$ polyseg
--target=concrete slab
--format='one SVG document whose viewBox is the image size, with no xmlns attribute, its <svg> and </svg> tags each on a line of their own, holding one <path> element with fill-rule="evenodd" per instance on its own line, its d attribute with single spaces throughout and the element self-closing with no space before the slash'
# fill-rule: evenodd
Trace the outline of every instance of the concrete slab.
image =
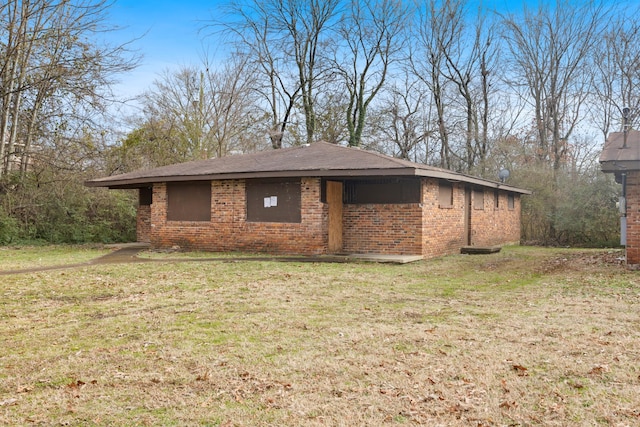
<svg viewBox="0 0 640 427">
<path fill-rule="evenodd" d="M 370 262 L 389 263 L 404 264 L 421 260 L 423 259 L 423 256 L 417 255 L 397 255 L 375 254 L 347 254 L 343 256 L 349 260 L 372 261 Z"/>
<path fill-rule="evenodd" d="M 501 246 L 491 246 L 487 247 L 477 246 L 465 246 L 461 248 L 461 254 L 489 254 L 496 253 L 501 251 Z"/>
<path fill-rule="evenodd" d="M 128 248 L 135 249 L 133 248 L 140 249 L 146 249 L 151 247 L 151 243 L 139 242 L 131 242 L 129 243 L 123 243 L 105 244 L 104 246 L 105 248 L 116 249 L 121 249 Z"/>
<path fill-rule="evenodd" d="M 366 261 L 384 263 L 404 264 L 421 260 L 424 258 L 419 255 L 397 255 L 375 254 L 346 254 L 323 255 L 317 258 L 318 260 L 329 261 L 333 260 L 342 262 L 355 261 Z M 112 255 L 115 260 L 116 255 L 132 256 L 143 249 L 147 249 L 151 247 L 150 243 L 136 242 L 128 243 L 108 244 L 104 246 L 118 251 Z M 288 257 L 279 257 L 276 259 L 303 259 L 307 257 Z M 312 260 L 316 257 L 311 257 L 308 259 Z M 110 257 L 110 254 L 105 257 Z"/>
</svg>

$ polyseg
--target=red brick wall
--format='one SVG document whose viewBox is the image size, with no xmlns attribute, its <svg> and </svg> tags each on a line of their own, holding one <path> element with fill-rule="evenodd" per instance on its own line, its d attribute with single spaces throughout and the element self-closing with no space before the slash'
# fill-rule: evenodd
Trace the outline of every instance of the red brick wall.
<svg viewBox="0 0 640 427">
<path fill-rule="evenodd" d="M 499 191 L 500 203 L 496 210 L 493 189 L 485 190 L 484 195 L 484 209 L 478 209 L 474 208 L 473 191 L 462 183 L 453 183 L 453 205 L 449 207 L 440 207 L 438 198 L 439 184 L 438 179 L 423 179 L 423 205 L 424 209 L 423 226 L 423 257 L 428 258 L 445 254 L 459 253 L 460 248 L 467 245 L 467 231 L 465 227 L 465 191 L 471 191 L 471 217 L 470 221 L 471 233 L 471 246 L 489 246 L 518 243 L 520 239 L 520 195 L 514 194 L 514 209 L 508 209 L 507 192 Z"/>
<path fill-rule="evenodd" d="M 421 218 L 421 206 L 417 203 L 411 204 L 345 204 L 343 208 L 343 248 L 346 253 L 408 254 L 420 255 L 422 253 L 421 246 L 422 229 Z"/>
<path fill-rule="evenodd" d="M 511 243 L 519 243 L 520 239 L 520 197 L 514 194 L 514 208 L 508 208 L 508 197 L 507 192 L 499 191 L 499 205 L 497 209 L 495 206 L 495 194 L 493 189 L 484 192 L 484 209 L 477 209 L 472 206 L 471 215 L 471 245 L 476 246 L 490 246 Z"/>
<path fill-rule="evenodd" d="M 326 252 L 327 239 L 326 220 L 327 213 L 325 205 L 320 202 L 320 180 L 315 178 L 302 179 L 301 223 L 278 223 L 246 222 L 246 201 L 244 180 L 212 181 L 212 222 L 166 221 L 166 184 L 156 184 L 153 189 L 152 222 L 151 243 L 156 247 L 167 247 L 178 246 L 182 248 L 215 251 L 238 251 L 306 254 L 320 254 Z"/>
<path fill-rule="evenodd" d="M 143 242 L 147 243 L 150 242 L 151 236 L 151 209 L 150 205 L 139 205 L 137 209 L 137 217 L 136 232 L 137 242 Z"/>
<path fill-rule="evenodd" d="M 327 254 L 328 234 L 328 205 L 320 201 L 321 182 L 319 178 L 302 178 L 301 223 L 246 222 L 246 201 L 244 180 L 212 181 L 212 193 L 211 222 L 166 221 L 167 200 L 165 184 L 155 184 L 153 190 L 153 203 L 150 210 L 150 240 L 154 247 L 171 247 L 176 245 L 182 248 L 216 251 L 238 251 L 301 254 Z M 425 178 L 423 182 L 421 203 L 343 205 L 343 249 L 348 253 L 415 254 L 427 258 L 459 252 L 460 248 L 466 245 L 465 215 L 465 186 L 461 182 L 453 185 L 454 199 L 452 207 L 440 208 L 438 198 L 438 180 Z M 520 237 L 520 199 L 516 194 L 514 210 L 507 207 L 507 193 L 502 191 L 499 210 L 494 207 L 493 190 L 485 192 L 484 209 L 471 209 L 472 245 L 494 245 L 518 242 Z"/>
<path fill-rule="evenodd" d="M 640 171 L 632 171 L 627 173 L 626 195 L 627 213 L 626 253 L 626 262 L 629 267 L 634 268 L 640 267 Z"/>
<path fill-rule="evenodd" d="M 422 221 L 423 225 L 423 257 L 429 258 L 446 254 L 458 253 L 461 247 L 466 245 L 464 221 L 464 187 L 458 183 L 453 183 L 453 203 L 451 207 L 440 207 L 438 195 L 439 191 L 439 181 L 435 179 L 424 179 L 422 189 L 422 202 L 424 213 Z"/>
</svg>

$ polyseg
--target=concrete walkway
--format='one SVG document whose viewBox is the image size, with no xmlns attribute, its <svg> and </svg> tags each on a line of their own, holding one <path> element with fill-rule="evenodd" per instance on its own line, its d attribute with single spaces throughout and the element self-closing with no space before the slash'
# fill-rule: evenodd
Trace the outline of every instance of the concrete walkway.
<svg viewBox="0 0 640 427">
<path fill-rule="evenodd" d="M 122 245 L 106 245 L 105 247 L 115 248 L 114 251 L 90 261 L 79 263 L 56 265 L 30 268 L 15 270 L 8 270 L 0 271 L 0 276 L 6 275 L 23 274 L 36 272 L 57 270 L 77 268 L 101 264 L 126 263 L 151 261 L 135 256 L 141 251 L 149 247 L 149 245 L 139 244 L 126 244 Z"/>
<path fill-rule="evenodd" d="M 369 262 L 402 264 L 422 260 L 422 256 L 402 255 L 356 254 L 309 256 L 277 256 L 273 257 L 267 256 L 225 257 L 197 258 L 171 258 L 153 259 L 137 257 L 138 253 L 151 247 L 145 243 L 122 244 L 104 245 L 115 250 L 112 252 L 87 262 L 79 263 L 38 267 L 24 269 L 0 271 L 0 276 L 31 273 L 37 272 L 70 269 L 105 264 L 141 263 L 158 262 L 221 262 L 254 261 L 301 262 L 325 262 L 340 263 L 364 261 Z"/>
</svg>

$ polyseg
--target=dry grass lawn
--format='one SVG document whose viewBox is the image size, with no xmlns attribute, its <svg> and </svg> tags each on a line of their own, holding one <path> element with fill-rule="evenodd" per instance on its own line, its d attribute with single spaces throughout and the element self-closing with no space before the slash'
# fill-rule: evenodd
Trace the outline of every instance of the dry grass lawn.
<svg viewBox="0 0 640 427">
<path fill-rule="evenodd" d="M 98 247 L 63 245 L 50 245 L 39 247 L 18 247 L 10 246 L 4 247 L 0 246 L 0 272 L 10 270 L 17 270 L 48 267 L 88 262 L 103 255 L 108 254 L 110 250 Z"/>
<path fill-rule="evenodd" d="M 0 425 L 219 426 L 365 426 L 388 425 L 469 426 L 632 426 L 640 423 L 640 273 L 628 271 L 616 261 L 622 252 L 510 247 L 495 255 L 453 256 L 405 265 L 306 263 L 234 260 L 170 262 L 157 257 L 147 263 L 85 266 L 71 269 L 0 276 Z M 4 257 L 0 269 L 14 269 Z"/>
</svg>

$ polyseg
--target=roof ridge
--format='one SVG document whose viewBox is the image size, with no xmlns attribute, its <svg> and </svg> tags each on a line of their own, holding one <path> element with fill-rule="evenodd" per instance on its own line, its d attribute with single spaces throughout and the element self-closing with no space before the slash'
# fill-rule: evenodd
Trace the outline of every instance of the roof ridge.
<svg viewBox="0 0 640 427">
<path fill-rule="evenodd" d="M 373 150 L 367 148 L 363 148 L 359 146 L 344 146 L 324 141 L 316 141 L 325 144 L 333 145 L 343 149 L 350 150 L 355 150 L 379 157 L 380 158 L 394 162 L 406 167 L 409 164 L 412 168 L 416 165 L 423 165 L 423 164 L 404 159 L 399 158 L 392 156 Z M 428 165 L 424 164 L 424 166 L 433 167 Z"/>
</svg>

